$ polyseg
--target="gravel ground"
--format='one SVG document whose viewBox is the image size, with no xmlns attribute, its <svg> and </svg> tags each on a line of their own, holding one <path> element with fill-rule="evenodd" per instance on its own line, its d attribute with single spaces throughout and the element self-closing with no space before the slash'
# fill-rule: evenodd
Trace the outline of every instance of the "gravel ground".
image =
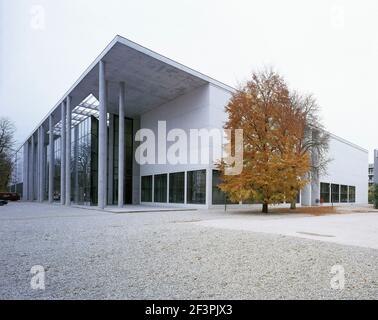
<svg viewBox="0 0 378 320">
<path fill-rule="evenodd" d="M 325 299 L 376 299 L 378 295 L 378 250 L 348 246 L 292 237 L 243 231 L 208 228 L 192 223 L 201 220 L 232 218 L 231 214 L 207 211 L 116 214 L 96 211 L 37 204 L 12 203 L 5 207 L 0 207 L 0 232 L 1 238 L 0 261 L 0 299 Z M 46 271 L 46 289 L 42 291 L 32 290 L 30 286 L 31 275 L 30 270 L 33 265 L 43 265 Z M 334 290 L 330 288 L 331 266 L 341 264 L 345 269 L 345 290 Z"/>
</svg>

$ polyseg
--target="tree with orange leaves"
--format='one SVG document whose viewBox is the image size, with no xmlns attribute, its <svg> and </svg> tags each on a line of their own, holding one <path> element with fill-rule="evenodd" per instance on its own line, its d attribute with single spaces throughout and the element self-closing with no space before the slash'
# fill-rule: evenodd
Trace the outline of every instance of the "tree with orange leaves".
<svg viewBox="0 0 378 320">
<path fill-rule="evenodd" d="M 268 205 L 285 202 L 292 202 L 296 197 L 298 193 L 309 181 L 305 178 L 311 167 L 310 152 L 303 152 L 302 143 L 305 139 L 306 115 L 292 103 L 290 92 L 283 78 L 273 71 L 266 71 L 258 73 L 253 73 L 252 78 L 241 89 L 234 93 L 226 109 L 228 120 L 225 126 L 226 132 L 231 133 L 228 137 L 230 145 L 234 139 L 231 134 L 237 129 L 243 129 L 243 171 L 238 175 L 233 176 L 224 174 L 227 161 L 219 165 L 222 173 L 222 182 L 219 186 L 228 196 L 231 201 L 253 201 L 262 203 L 264 213 L 268 213 Z"/>
</svg>

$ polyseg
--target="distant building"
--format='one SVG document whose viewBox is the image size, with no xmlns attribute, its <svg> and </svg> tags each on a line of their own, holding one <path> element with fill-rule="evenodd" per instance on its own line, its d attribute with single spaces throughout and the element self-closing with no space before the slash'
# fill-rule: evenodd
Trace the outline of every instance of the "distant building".
<svg viewBox="0 0 378 320">
<path fill-rule="evenodd" d="M 378 184 L 378 149 L 375 149 L 374 152 L 374 159 L 373 170 L 372 181 L 374 184 Z M 369 167 L 370 169 L 370 166 Z M 370 173 L 369 174 L 370 176 Z M 370 180 L 369 181 L 370 183 Z"/>
<path fill-rule="evenodd" d="M 373 164 L 369 164 L 368 173 L 368 181 L 369 187 L 373 185 L 374 183 L 374 162 Z"/>
</svg>

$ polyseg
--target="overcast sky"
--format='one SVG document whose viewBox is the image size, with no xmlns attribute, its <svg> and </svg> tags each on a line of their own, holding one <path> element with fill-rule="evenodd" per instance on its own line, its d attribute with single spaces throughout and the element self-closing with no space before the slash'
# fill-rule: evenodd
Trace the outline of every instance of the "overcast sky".
<svg viewBox="0 0 378 320">
<path fill-rule="evenodd" d="M 246 1 L 142 0 L 108 0 L 104 1 L 86 0 L 0 0 L 0 116 L 6 116 L 15 121 L 17 128 L 17 140 L 22 142 L 117 33 L 127 38 L 232 86 L 247 79 L 252 71 L 270 65 L 284 75 L 291 87 L 315 95 L 322 108 L 322 116 L 328 130 L 369 150 L 372 160 L 372 150 L 378 147 L 378 32 L 378 1 L 334 1 L 330 0 L 318 1 Z"/>
</svg>

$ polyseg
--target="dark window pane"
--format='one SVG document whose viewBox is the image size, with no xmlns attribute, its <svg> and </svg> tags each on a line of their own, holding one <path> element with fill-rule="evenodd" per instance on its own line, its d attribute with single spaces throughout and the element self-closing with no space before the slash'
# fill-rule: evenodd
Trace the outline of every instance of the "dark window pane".
<svg viewBox="0 0 378 320">
<path fill-rule="evenodd" d="M 167 174 L 162 174 L 160 175 L 155 175 L 154 178 L 154 202 L 164 203 L 167 202 Z"/>
<path fill-rule="evenodd" d="M 212 175 L 212 204 L 216 205 L 221 204 L 225 204 L 225 201 L 227 201 L 227 204 L 237 204 L 237 202 L 234 202 L 230 201 L 226 194 L 217 186 L 222 183 L 221 176 L 221 174 L 219 170 L 213 170 Z"/>
<path fill-rule="evenodd" d="M 152 202 L 152 176 L 145 176 L 141 178 L 141 201 L 144 202 Z"/>
<path fill-rule="evenodd" d="M 339 190 L 340 192 L 340 186 L 336 184 L 332 184 L 331 187 L 331 191 L 332 203 L 339 203 L 340 201 Z"/>
<path fill-rule="evenodd" d="M 296 201 L 295 199 L 296 203 L 296 204 L 300 204 L 301 198 L 301 194 L 299 190 L 296 197 Z"/>
<path fill-rule="evenodd" d="M 354 203 L 355 201 L 356 191 L 356 187 L 354 186 L 349 186 L 349 202 Z"/>
<path fill-rule="evenodd" d="M 196 204 L 206 204 L 206 170 L 200 170 L 198 171 L 189 171 L 187 174 L 187 203 Z"/>
<path fill-rule="evenodd" d="M 330 201 L 330 184 L 326 183 L 321 183 L 320 186 L 320 195 L 321 201 L 325 203 L 329 203 Z"/>
<path fill-rule="evenodd" d="M 344 185 L 341 185 L 340 188 L 340 202 L 348 202 L 348 186 Z"/>
<path fill-rule="evenodd" d="M 171 173 L 169 176 L 169 202 L 172 203 L 184 203 L 185 179 L 185 175 L 184 171 L 179 173 Z"/>
</svg>

